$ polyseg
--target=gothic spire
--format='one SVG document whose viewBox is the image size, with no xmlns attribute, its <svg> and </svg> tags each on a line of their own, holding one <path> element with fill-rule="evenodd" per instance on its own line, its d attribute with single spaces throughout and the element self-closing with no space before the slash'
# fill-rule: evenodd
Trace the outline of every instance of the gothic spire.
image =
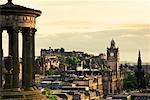
<svg viewBox="0 0 150 100">
<path fill-rule="evenodd" d="M 139 49 L 139 59 L 141 59 L 141 54 Z"/>
<path fill-rule="evenodd" d="M 141 70 L 142 69 L 142 65 L 141 56 L 140 50 L 139 49 L 138 61 L 138 65 L 137 66 L 138 70 Z"/>
<path fill-rule="evenodd" d="M 115 42 L 113 38 L 111 41 L 111 47 L 115 47 Z"/>
</svg>

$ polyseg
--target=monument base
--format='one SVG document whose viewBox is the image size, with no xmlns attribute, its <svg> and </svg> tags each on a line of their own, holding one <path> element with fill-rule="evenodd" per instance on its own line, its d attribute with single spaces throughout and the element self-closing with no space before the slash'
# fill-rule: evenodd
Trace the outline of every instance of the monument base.
<svg viewBox="0 0 150 100">
<path fill-rule="evenodd" d="M 47 99 L 44 95 L 43 96 L 39 90 L 34 90 L 32 91 L 28 90 L 30 91 L 24 90 L 26 91 L 23 90 L 19 91 L 15 91 L 12 89 L 13 90 L 8 89 L 10 90 L 4 89 L 2 90 L 1 88 L 0 93 L 0 100 L 47 100 Z"/>
</svg>

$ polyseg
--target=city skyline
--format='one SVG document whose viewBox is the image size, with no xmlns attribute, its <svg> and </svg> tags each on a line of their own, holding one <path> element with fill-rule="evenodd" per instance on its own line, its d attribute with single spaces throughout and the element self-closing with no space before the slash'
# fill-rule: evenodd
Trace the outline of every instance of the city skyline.
<svg viewBox="0 0 150 100">
<path fill-rule="evenodd" d="M 35 48 L 36 52 L 35 52 L 37 56 L 40 55 L 40 49 L 45 48 L 49 48 L 50 45 L 53 48 L 58 48 L 62 47 L 69 51 L 73 50 L 77 50 L 86 52 L 92 54 L 106 53 L 106 49 L 110 46 L 110 42 L 112 38 L 116 41 L 116 45 L 120 50 L 120 61 L 128 61 L 137 62 L 139 49 L 141 50 L 142 62 L 150 62 L 150 45 L 148 44 L 150 41 L 150 33 L 149 35 L 150 29 L 150 8 L 148 5 L 150 1 L 146 0 L 136 0 L 138 1 L 130 0 L 126 1 L 122 0 L 105 0 L 107 1 L 99 0 L 87 0 L 89 1 L 84 0 L 80 1 L 70 0 L 71 1 L 65 0 L 56 0 L 58 1 L 50 0 L 37 0 L 39 1 L 31 0 L 29 1 L 25 0 L 19 1 L 21 0 L 13 0 L 13 3 L 29 7 L 42 10 L 42 15 L 37 21 L 37 28 L 38 30 L 36 34 L 36 44 Z M 7 54 L 8 45 L 7 34 L 3 34 L 3 46 L 5 50 L 4 55 L 8 55 Z M 7 3 L 7 0 L 1 0 L 1 4 Z M 20 55 L 22 50 L 21 47 L 21 41 L 19 45 Z M 20 34 L 19 36 L 20 41 L 22 40 Z"/>
</svg>

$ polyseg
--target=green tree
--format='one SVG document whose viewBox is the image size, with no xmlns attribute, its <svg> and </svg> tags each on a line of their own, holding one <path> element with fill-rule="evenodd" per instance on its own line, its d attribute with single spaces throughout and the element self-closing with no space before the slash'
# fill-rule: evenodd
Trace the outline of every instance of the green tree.
<svg viewBox="0 0 150 100">
<path fill-rule="evenodd" d="M 50 100 L 57 100 L 57 98 L 53 95 L 51 94 L 53 93 L 52 90 L 48 89 L 46 89 L 41 93 L 44 95 Z"/>
<path fill-rule="evenodd" d="M 80 61 L 80 59 L 76 57 L 67 57 L 66 59 L 66 63 L 69 65 L 70 69 L 74 69 L 75 70 L 77 65 Z"/>
<path fill-rule="evenodd" d="M 125 74 L 127 74 L 127 78 L 126 76 L 123 82 L 123 84 L 124 90 L 133 90 L 137 88 L 137 81 L 135 80 L 137 80 L 134 72 L 129 72 Z"/>
<path fill-rule="evenodd" d="M 84 64 L 83 68 L 86 69 L 90 69 L 89 62 L 88 62 L 84 60 Z"/>
<path fill-rule="evenodd" d="M 54 71 L 52 70 L 48 70 L 44 73 L 47 75 L 54 75 Z"/>
<path fill-rule="evenodd" d="M 146 73 L 145 76 L 145 82 L 147 87 L 149 87 L 150 83 L 150 74 L 148 73 Z"/>
<path fill-rule="evenodd" d="M 49 69 L 51 70 L 47 70 L 45 73 L 45 75 L 59 75 L 61 73 L 57 70 Z"/>
<path fill-rule="evenodd" d="M 58 56 L 58 58 L 60 62 L 60 66 L 63 68 L 68 67 L 67 60 L 66 62 L 66 57 L 64 56 L 60 56 L 62 55 Z"/>
</svg>

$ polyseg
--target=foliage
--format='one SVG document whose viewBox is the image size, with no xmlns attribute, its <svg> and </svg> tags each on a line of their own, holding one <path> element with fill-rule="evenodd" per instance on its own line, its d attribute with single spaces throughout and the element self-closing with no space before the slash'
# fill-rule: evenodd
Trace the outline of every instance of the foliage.
<svg viewBox="0 0 150 100">
<path fill-rule="evenodd" d="M 75 57 L 68 57 L 62 56 L 58 56 L 60 62 L 60 66 L 63 67 L 69 67 L 71 69 L 75 69 L 77 64 L 80 60 L 79 58 Z"/>
<path fill-rule="evenodd" d="M 62 55 L 58 56 L 58 58 L 60 62 L 60 66 L 63 68 L 67 67 L 68 65 L 66 62 L 66 57 L 64 56 L 60 56 Z"/>
<path fill-rule="evenodd" d="M 58 75 L 59 73 L 59 71 L 58 70 L 54 70 L 50 69 L 51 70 L 47 70 L 45 73 L 45 75 Z"/>
<path fill-rule="evenodd" d="M 145 75 L 145 80 L 146 86 L 149 86 L 150 82 L 150 74 L 148 73 L 146 74 Z"/>
<path fill-rule="evenodd" d="M 85 66 L 82 68 L 86 69 L 90 69 L 90 66 Z"/>
<path fill-rule="evenodd" d="M 86 69 L 90 69 L 90 62 L 91 61 L 87 60 L 82 61 L 84 62 L 84 64 L 83 68 Z"/>
<path fill-rule="evenodd" d="M 76 65 L 78 62 L 78 61 L 77 57 L 67 57 L 66 60 L 68 64 L 72 65 Z"/>
<path fill-rule="evenodd" d="M 103 60 L 101 61 L 104 68 L 105 67 L 107 66 L 107 61 L 105 59 L 101 59 Z"/>
<path fill-rule="evenodd" d="M 83 55 L 84 59 L 85 57 L 89 57 L 91 56 L 87 53 L 84 53 Z"/>
<path fill-rule="evenodd" d="M 132 90 L 137 88 L 137 79 L 134 72 L 129 72 L 125 74 L 127 74 L 127 78 L 126 76 L 123 82 L 124 91 L 125 90 Z"/>
<path fill-rule="evenodd" d="M 63 70 L 60 74 L 61 76 L 62 81 L 63 80 L 67 77 L 67 73 L 64 71 Z"/>
<path fill-rule="evenodd" d="M 80 59 L 76 57 L 67 57 L 66 60 L 67 65 L 68 64 L 70 69 L 75 70 L 77 65 L 80 61 Z"/>
<path fill-rule="evenodd" d="M 55 96 L 53 94 L 52 96 L 52 91 L 50 89 L 46 89 L 41 93 L 44 95 L 50 100 L 57 100 Z"/>
</svg>

